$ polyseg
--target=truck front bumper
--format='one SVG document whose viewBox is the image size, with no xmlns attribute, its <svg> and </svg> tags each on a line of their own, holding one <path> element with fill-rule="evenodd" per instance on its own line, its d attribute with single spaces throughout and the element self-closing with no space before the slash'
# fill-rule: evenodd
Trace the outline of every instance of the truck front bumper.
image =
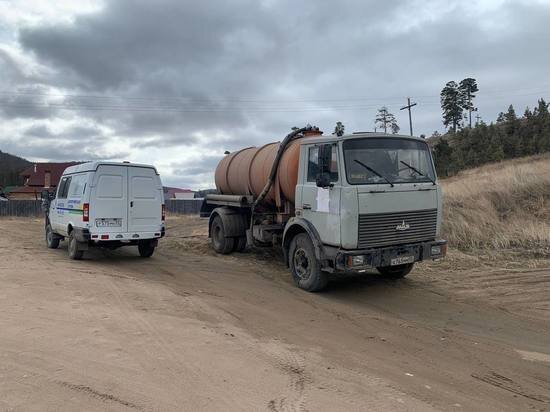
<svg viewBox="0 0 550 412">
<path fill-rule="evenodd" d="M 391 266 L 402 263 L 411 263 L 430 259 L 433 260 L 442 258 L 446 255 L 447 249 L 447 240 L 435 240 L 427 242 L 400 245 L 369 249 L 353 250 L 338 250 L 334 258 L 334 266 L 337 271 L 354 272 L 364 270 L 371 268 Z"/>
</svg>

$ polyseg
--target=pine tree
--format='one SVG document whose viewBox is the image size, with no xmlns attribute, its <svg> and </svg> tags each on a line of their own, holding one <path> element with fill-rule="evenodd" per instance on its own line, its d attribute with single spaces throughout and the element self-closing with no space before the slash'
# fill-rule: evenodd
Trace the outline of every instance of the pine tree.
<svg viewBox="0 0 550 412">
<path fill-rule="evenodd" d="M 476 79 L 472 78 L 467 78 L 460 81 L 459 87 L 460 99 L 462 103 L 462 108 L 468 112 L 468 117 L 469 127 L 472 128 L 472 119 L 471 114 L 474 109 L 473 100 L 475 97 L 475 93 L 479 91 Z"/>
<path fill-rule="evenodd" d="M 461 92 L 457 83 L 450 80 L 442 90 L 440 96 L 441 106 L 443 114 L 443 124 L 454 133 L 456 133 L 462 119 L 462 109 L 463 105 Z"/>
<path fill-rule="evenodd" d="M 451 164 L 452 154 L 452 149 L 447 140 L 443 138 L 438 141 L 435 145 L 433 149 L 434 156 L 434 160 L 438 174 L 442 176 L 448 177 L 452 168 L 452 162 Z M 434 134 L 438 132 L 434 132 Z"/>
<path fill-rule="evenodd" d="M 339 136 L 343 136 L 344 134 L 345 127 L 343 123 L 339 121 L 336 124 L 333 134 L 334 135 Z"/>
</svg>

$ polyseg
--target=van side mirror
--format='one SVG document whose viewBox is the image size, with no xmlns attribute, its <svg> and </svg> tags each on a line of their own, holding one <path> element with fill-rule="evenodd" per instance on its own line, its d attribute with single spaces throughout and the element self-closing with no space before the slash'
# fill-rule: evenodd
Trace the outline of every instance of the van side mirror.
<svg viewBox="0 0 550 412">
<path fill-rule="evenodd" d="M 331 171 L 332 153 L 332 144 L 326 144 L 319 146 L 319 164 L 318 173 L 316 177 L 316 185 L 323 188 L 332 187 L 330 169 Z"/>
<path fill-rule="evenodd" d="M 44 200 L 50 200 L 50 194 L 48 190 L 47 189 L 43 189 L 41 192 L 41 199 Z"/>
</svg>

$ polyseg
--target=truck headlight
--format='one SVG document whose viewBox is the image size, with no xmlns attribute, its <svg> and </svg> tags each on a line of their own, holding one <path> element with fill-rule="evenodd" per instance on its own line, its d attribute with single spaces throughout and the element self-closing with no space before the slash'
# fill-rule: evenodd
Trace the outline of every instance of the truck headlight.
<svg viewBox="0 0 550 412">
<path fill-rule="evenodd" d="M 436 245 L 431 247 L 431 253 L 430 251 L 431 256 L 441 255 L 441 247 L 440 245 Z"/>
<path fill-rule="evenodd" d="M 350 267 L 359 266 L 363 266 L 366 264 L 366 260 L 365 256 L 361 255 L 351 255 L 353 256 L 348 256 L 347 261 L 347 265 Z"/>
<path fill-rule="evenodd" d="M 447 252 L 447 244 L 445 243 L 446 244 L 435 245 L 431 246 L 431 256 L 445 256 Z"/>
</svg>

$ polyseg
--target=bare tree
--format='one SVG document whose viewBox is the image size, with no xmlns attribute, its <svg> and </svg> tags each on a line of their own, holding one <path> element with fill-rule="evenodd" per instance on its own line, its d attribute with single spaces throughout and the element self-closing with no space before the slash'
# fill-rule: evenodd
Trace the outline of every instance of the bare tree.
<svg viewBox="0 0 550 412">
<path fill-rule="evenodd" d="M 388 133 L 388 128 L 394 134 L 398 133 L 400 129 L 395 118 L 395 116 L 388 111 L 387 107 L 384 106 L 378 110 L 377 116 L 375 120 L 375 125 L 379 127 L 384 130 L 384 133 Z"/>
</svg>

